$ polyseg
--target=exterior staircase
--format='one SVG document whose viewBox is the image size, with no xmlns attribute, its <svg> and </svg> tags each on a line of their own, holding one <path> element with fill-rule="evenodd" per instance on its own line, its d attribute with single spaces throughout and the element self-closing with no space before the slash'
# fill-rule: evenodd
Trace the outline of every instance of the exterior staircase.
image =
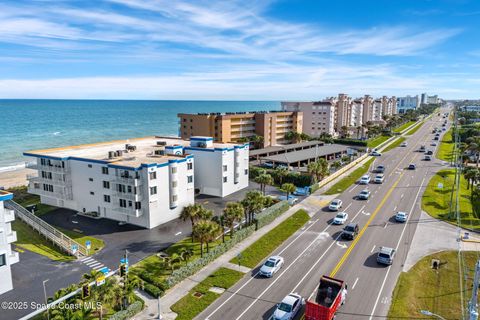
<svg viewBox="0 0 480 320">
<path fill-rule="evenodd" d="M 86 247 L 80 244 L 69 237 L 43 220 L 36 216 L 14 201 L 9 199 L 5 204 L 7 208 L 14 210 L 16 216 L 21 220 L 37 231 L 47 239 L 57 246 L 63 251 L 78 258 L 84 257 L 88 256 Z"/>
</svg>

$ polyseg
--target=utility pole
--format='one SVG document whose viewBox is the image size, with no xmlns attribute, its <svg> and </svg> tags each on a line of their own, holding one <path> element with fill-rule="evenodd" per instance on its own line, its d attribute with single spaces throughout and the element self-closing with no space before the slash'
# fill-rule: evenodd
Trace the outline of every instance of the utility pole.
<svg viewBox="0 0 480 320">
<path fill-rule="evenodd" d="M 478 306 L 477 302 L 478 296 L 478 292 L 480 277 L 480 260 L 478 260 L 475 267 L 475 273 L 472 291 L 472 296 L 470 301 L 469 302 L 468 306 L 469 320 L 477 320 L 478 318 Z"/>
</svg>

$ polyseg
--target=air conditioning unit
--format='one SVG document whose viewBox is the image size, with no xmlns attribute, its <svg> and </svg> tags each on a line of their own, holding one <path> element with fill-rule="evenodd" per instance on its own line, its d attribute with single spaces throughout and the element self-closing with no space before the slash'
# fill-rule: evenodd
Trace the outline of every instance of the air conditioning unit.
<svg viewBox="0 0 480 320">
<path fill-rule="evenodd" d="M 199 144 L 198 142 L 198 146 L 202 148 L 206 148 L 207 146 L 208 145 L 204 142 L 200 142 Z"/>
</svg>

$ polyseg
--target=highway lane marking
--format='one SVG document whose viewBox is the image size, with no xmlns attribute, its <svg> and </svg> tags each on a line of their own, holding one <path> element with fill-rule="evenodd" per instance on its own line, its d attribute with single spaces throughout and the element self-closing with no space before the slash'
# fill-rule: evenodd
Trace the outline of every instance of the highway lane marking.
<svg viewBox="0 0 480 320">
<path fill-rule="evenodd" d="M 388 222 L 386 222 L 384 226 L 384 230 L 388 225 Z"/>
<path fill-rule="evenodd" d="M 181 234 L 182 234 L 181 230 L 180 232 L 178 232 L 174 235 L 177 236 Z"/>
<path fill-rule="evenodd" d="M 404 196 L 404 194 L 401 194 L 400 198 L 403 198 Z"/>
<path fill-rule="evenodd" d="M 346 207 L 345 208 L 343 211 L 345 211 L 353 204 L 351 203 Z"/>
<path fill-rule="evenodd" d="M 239 291 L 241 290 L 252 281 L 256 278 L 255 277 L 260 273 L 258 272 L 255 274 L 246 282 L 238 289 L 228 298 L 221 304 L 211 313 L 206 317 L 208 319 L 227 303 L 229 301 L 238 294 Z M 316 219 L 314 223 L 313 223 L 307 228 L 299 234 L 297 236 L 293 241 L 288 244 L 285 248 L 280 251 L 277 255 L 279 255 L 285 251 L 287 249 L 302 235 L 312 227 L 316 224 L 315 223 L 319 221 L 319 219 Z M 329 225 L 322 231 L 324 232 L 331 226 Z"/>
<path fill-rule="evenodd" d="M 376 246 L 377 245 L 373 245 L 371 252 L 372 254 L 374 250 L 375 250 Z"/>
<path fill-rule="evenodd" d="M 309 245 L 301 252 L 297 256 L 285 269 L 283 269 L 281 273 L 277 276 L 275 278 L 253 301 L 237 318 L 234 318 L 237 320 L 241 318 L 269 289 L 279 280 L 281 279 L 283 275 L 285 275 L 290 268 L 304 255 L 304 253 L 308 251 L 312 245 L 314 245 L 320 238 L 320 234 L 312 241 L 311 241 Z M 328 252 L 331 247 L 331 245 L 324 253 L 324 254 Z M 324 232 L 331 226 L 332 225 L 328 225 Z M 335 240 L 336 240 L 340 237 L 341 233 L 340 233 Z M 332 245 L 337 242 L 335 241 L 336 242 L 332 242 Z"/>
<path fill-rule="evenodd" d="M 347 247 L 348 246 L 344 243 L 343 243 L 336 241 L 336 244 L 343 249 L 346 249 Z"/>
<path fill-rule="evenodd" d="M 338 263 L 330 274 L 331 277 L 334 277 L 349 256 L 351 252 L 363 235 L 368 227 L 371 223 L 392 193 L 400 181 L 403 175 L 403 173 L 388 191 L 387 193 L 370 217 L 365 225 L 354 240 Z"/>
<path fill-rule="evenodd" d="M 409 212 L 408 216 L 401 234 L 399 239 L 395 248 L 396 251 L 398 251 L 399 246 L 402 239 L 411 216 L 416 203 L 420 194 L 421 189 L 423 188 L 423 184 L 425 180 L 425 178 L 423 178 L 420 186 L 417 192 L 415 199 Z M 391 264 L 388 268 L 387 272 L 383 281 L 379 292 L 377 297 L 369 319 L 370 320 L 372 320 L 380 298 L 381 294 L 382 293 L 391 268 Z"/>
<path fill-rule="evenodd" d="M 296 286 L 292 289 L 292 292 L 295 292 L 303 281 L 307 278 L 307 277 L 317 265 L 323 258 L 336 241 L 340 238 L 341 234 L 339 234 L 335 240 L 335 241 L 330 244 L 330 245 L 322 255 L 317 260 L 310 268 L 300 280 Z M 363 206 L 352 219 L 351 222 L 353 222 L 363 209 L 365 206 L 364 204 Z"/>
<path fill-rule="evenodd" d="M 393 210 L 394 212 L 397 208 L 397 207 L 396 205 Z"/>
<path fill-rule="evenodd" d="M 359 279 L 358 276 L 354 282 L 353 286 L 352 287 L 352 291 L 354 289 Z"/>
</svg>

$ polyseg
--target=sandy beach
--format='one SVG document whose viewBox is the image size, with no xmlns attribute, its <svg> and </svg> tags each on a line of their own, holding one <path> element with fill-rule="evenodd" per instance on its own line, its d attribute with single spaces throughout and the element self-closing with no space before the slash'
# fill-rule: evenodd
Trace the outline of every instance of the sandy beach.
<svg viewBox="0 0 480 320">
<path fill-rule="evenodd" d="M 33 174 L 36 172 L 33 170 L 24 168 L 19 170 L 12 171 L 0 172 L 0 187 L 9 188 L 19 186 L 27 185 L 27 177 L 26 179 L 27 174 Z"/>
</svg>

